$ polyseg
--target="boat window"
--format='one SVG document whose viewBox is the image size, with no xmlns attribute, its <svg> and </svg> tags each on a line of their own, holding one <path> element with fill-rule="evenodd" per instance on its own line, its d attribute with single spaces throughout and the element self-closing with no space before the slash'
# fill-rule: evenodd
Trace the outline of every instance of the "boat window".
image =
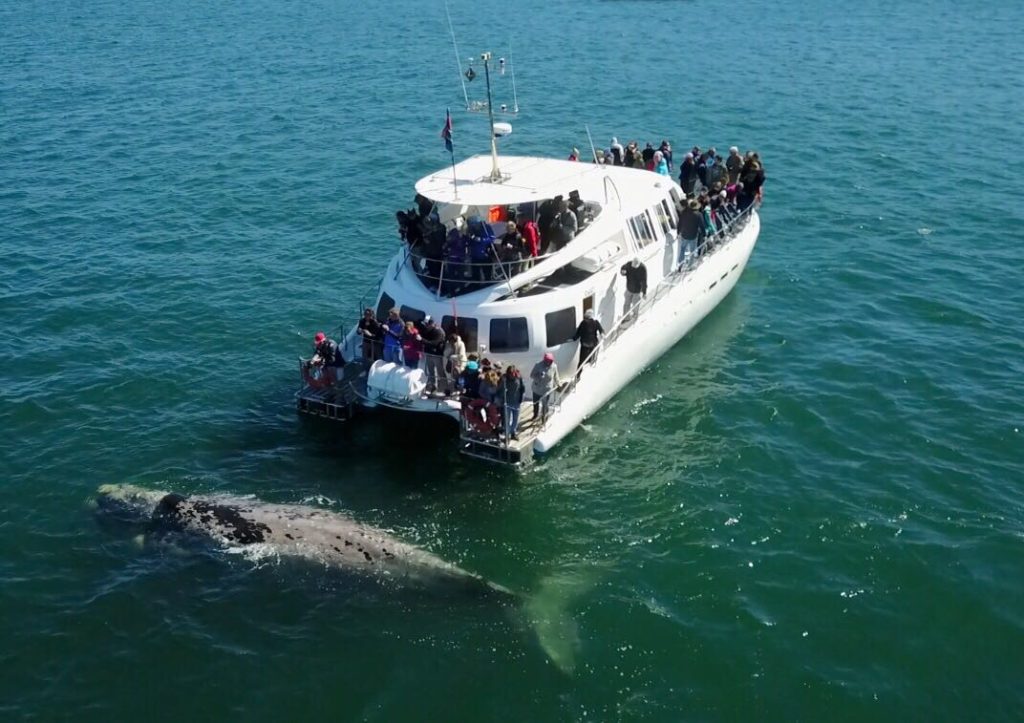
<svg viewBox="0 0 1024 723">
<path fill-rule="evenodd" d="M 489 348 L 494 353 L 528 351 L 530 346 L 526 317 L 516 317 L 518 318 L 492 319 L 490 323 Z"/>
<path fill-rule="evenodd" d="M 651 241 L 657 240 L 656 226 L 654 222 L 652 214 L 650 210 L 644 211 L 643 218 L 650 237 Z"/>
<path fill-rule="evenodd" d="M 546 346 L 551 347 L 567 342 L 572 339 L 575 334 L 577 326 L 575 306 L 549 313 L 545 315 L 546 328 Z"/>
<path fill-rule="evenodd" d="M 640 248 L 644 248 L 656 240 L 656 236 L 653 225 L 649 218 L 647 211 L 629 219 L 629 224 Z"/>
<path fill-rule="evenodd" d="M 377 320 L 383 321 L 387 319 L 388 313 L 391 308 L 394 308 L 395 302 L 386 292 L 382 294 L 377 306 L 376 313 Z"/>
<path fill-rule="evenodd" d="M 405 321 L 412 321 L 416 323 L 421 322 L 426 316 L 426 312 L 403 305 L 400 308 L 400 317 Z"/>
<path fill-rule="evenodd" d="M 664 197 L 661 201 L 661 209 L 663 213 L 660 213 L 659 216 L 665 229 L 666 235 L 670 234 L 669 228 L 674 229 L 676 228 L 676 220 L 674 210 Z M 668 226 L 665 225 L 667 222 Z"/>
<path fill-rule="evenodd" d="M 641 234 L 638 227 L 636 223 L 636 219 L 631 217 L 628 221 L 628 224 L 632 235 L 635 242 L 639 245 L 641 244 Z"/>
<path fill-rule="evenodd" d="M 465 345 L 468 353 L 475 353 L 478 349 L 478 322 L 476 318 L 466 317 L 443 316 L 441 324 L 446 336 L 450 335 L 454 330 L 458 333 Z"/>
</svg>

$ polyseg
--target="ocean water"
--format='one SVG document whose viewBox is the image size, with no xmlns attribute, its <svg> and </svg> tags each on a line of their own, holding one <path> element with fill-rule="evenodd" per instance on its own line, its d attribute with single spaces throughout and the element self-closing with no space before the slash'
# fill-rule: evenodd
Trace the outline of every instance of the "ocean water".
<svg viewBox="0 0 1024 723">
<path fill-rule="evenodd" d="M 504 151 L 561 156 L 595 138 L 757 148 L 768 166 L 762 237 L 738 288 L 703 324 L 526 475 L 509 474 L 458 457 L 447 430 L 378 418 L 347 429 L 300 420 L 292 409 L 297 363 L 315 330 L 352 322 L 359 301 L 397 245 L 392 213 L 410 202 L 414 180 L 448 162 L 438 131 L 462 95 L 441 3 L 66 1 L 0 5 L 0 716 L 5 720 L 630 720 L 1021 720 L 1024 716 L 1024 292 L 1022 288 L 1024 97 L 1024 4 L 1002 0 L 975 6 L 944 0 L 782 3 L 642 0 L 450 4 L 462 56 L 511 50 L 522 111 Z M 382 589 L 315 568 L 140 547 L 131 537 L 97 524 L 88 504 L 100 484 L 122 482 L 189 493 L 217 491 L 323 505 L 384 528 L 524 595 L 521 608 Z M 553 604 L 574 623 L 555 632 L 574 655 L 571 673 L 555 665 L 535 627 L 537 609 Z M 485 152 L 483 122 L 454 110 L 457 155 Z"/>
</svg>

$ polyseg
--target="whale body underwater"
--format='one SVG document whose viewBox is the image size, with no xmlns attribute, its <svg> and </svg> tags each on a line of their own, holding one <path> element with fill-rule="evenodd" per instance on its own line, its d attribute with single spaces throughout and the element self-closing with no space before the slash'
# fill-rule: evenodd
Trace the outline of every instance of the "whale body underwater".
<svg viewBox="0 0 1024 723">
<path fill-rule="evenodd" d="M 512 592 L 423 549 L 402 541 L 382 529 L 361 523 L 348 516 L 314 506 L 265 503 L 252 498 L 223 495 L 189 496 L 126 485 L 103 485 L 98 489 L 97 510 L 145 525 L 145 539 L 175 537 L 235 552 L 253 551 L 264 557 L 292 558 L 365 575 L 375 575 L 410 586 L 449 586 L 514 597 Z"/>
<path fill-rule="evenodd" d="M 591 585 L 593 580 L 566 575 L 542 580 L 535 595 L 522 596 L 423 549 L 400 540 L 384 530 L 360 522 L 344 514 L 308 505 L 266 503 L 253 498 L 224 495 L 188 496 L 125 484 L 101 485 L 95 500 L 96 514 L 143 527 L 145 542 L 153 539 L 196 542 L 225 552 L 252 553 L 258 558 L 295 559 L 407 587 L 470 594 L 519 604 L 546 655 L 563 673 L 572 673 L 578 639 L 575 623 L 566 611 L 569 599 Z"/>
</svg>

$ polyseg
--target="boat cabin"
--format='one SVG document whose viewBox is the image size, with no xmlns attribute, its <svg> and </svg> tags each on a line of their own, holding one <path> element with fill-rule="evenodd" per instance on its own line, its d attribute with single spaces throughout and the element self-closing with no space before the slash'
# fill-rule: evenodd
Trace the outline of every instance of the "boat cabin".
<svg viewBox="0 0 1024 723">
<path fill-rule="evenodd" d="M 668 178 L 643 170 L 528 157 L 502 157 L 503 177 L 499 183 L 489 180 L 491 157 L 477 155 L 451 169 L 422 178 L 416 185 L 416 207 L 405 216 L 407 224 L 414 215 L 420 229 L 404 228 L 405 245 L 392 260 L 382 282 L 375 308 L 377 319 L 385 319 L 390 308 L 398 308 L 403 320 L 418 322 L 428 315 L 440 321 L 446 333 L 458 331 L 469 351 L 517 365 L 527 373 L 545 351 L 553 352 L 563 373 L 574 370 L 577 345 L 570 342 L 586 310 L 592 308 L 607 329 L 624 313 L 625 279 L 619 269 L 637 257 L 646 265 L 650 287 L 676 268 L 681 255 L 675 232 L 680 189 Z M 503 258 L 499 246 L 510 220 L 522 227 L 525 220 L 536 223 L 541 236 L 537 256 Z M 549 219 L 564 212 L 575 216 L 559 229 Z"/>
</svg>

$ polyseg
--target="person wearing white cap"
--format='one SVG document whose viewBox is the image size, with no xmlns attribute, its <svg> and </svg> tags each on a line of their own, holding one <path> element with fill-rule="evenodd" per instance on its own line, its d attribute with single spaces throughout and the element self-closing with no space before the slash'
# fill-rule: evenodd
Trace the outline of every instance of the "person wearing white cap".
<svg viewBox="0 0 1024 723">
<path fill-rule="evenodd" d="M 613 161 L 613 165 L 620 166 L 624 164 L 624 148 L 618 141 L 617 137 L 613 137 L 611 141 L 610 149 Z"/>
<path fill-rule="evenodd" d="M 559 386 L 560 382 L 557 365 L 552 354 L 547 351 L 540 362 L 533 367 L 531 374 L 533 397 L 533 417 L 542 424 L 545 422 L 548 414 L 551 394 Z"/>
<path fill-rule="evenodd" d="M 743 159 L 737 146 L 732 146 L 729 150 L 729 156 L 726 162 L 726 168 L 728 172 L 728 184 L 734 184 L 738 182 L 743 165 Z"/>
<path fill-rule="evenodd" d="M 647 289 L 647 269 L 637 256 L 630 262 L 624 265 L 620 270 L 620 274 L 626 277 L 625 306 L 624 315 L 628 316 L 641 297 L 646 297 Z"/>
</svg>

